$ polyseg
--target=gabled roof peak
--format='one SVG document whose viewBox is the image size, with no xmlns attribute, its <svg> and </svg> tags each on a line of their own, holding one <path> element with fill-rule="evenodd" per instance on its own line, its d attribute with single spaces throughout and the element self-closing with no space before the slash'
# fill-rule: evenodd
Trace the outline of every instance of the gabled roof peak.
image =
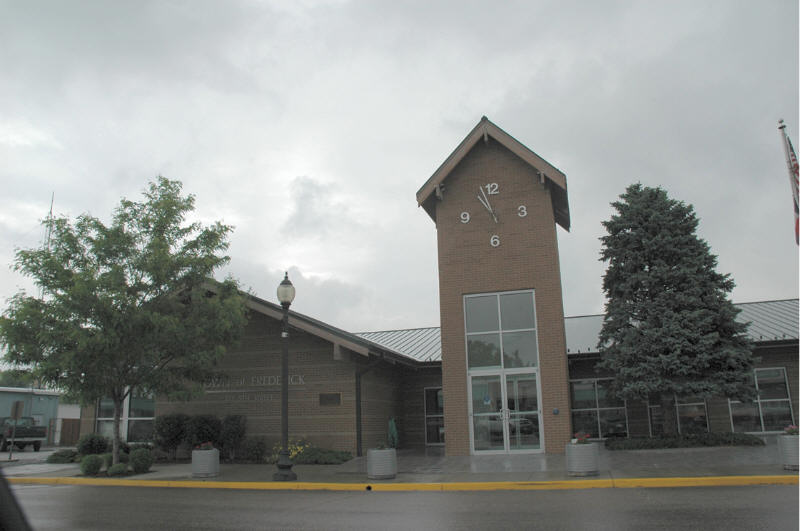
<svg viewBox="0 0 800 531">
<path fill-rule="evenodd" d="M 537 171 L 542 181 L 547 183 L 551 191 L 552 204 L 556 222 L 566 230 L 570 229 L 570 217 L 568 203 L 566 175 L 514 138 L 492 122 L 484 115 L 478 123 L 419 190 L 416 195 L 419 206 L 423 207 L 435 222 L 435 201 L 441 189 L 440 185 L 444 182 L 461 160 L 469 153 L 479 140 L 487 141 L 491 137 Z"/>
</svg>

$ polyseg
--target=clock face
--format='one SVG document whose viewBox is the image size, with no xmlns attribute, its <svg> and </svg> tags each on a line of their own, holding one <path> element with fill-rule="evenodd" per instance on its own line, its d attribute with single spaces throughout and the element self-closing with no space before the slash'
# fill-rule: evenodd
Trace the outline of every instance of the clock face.
<svg viewBox="0 0 800 531">
<path fill-rule="evenodd" d="M 493 206 L 492 201 L 499 198 L 501 191 L 500 185 L 496 182 L 489 182 L 479 186 L 476 194 L 477 204 L 474 208 L 467 208 L 460 213 L 460 222 L 464 224 L 479 222 L 475 218 L 485 215 L 483 222 L 489 224 L 490 234 L 487 244 L 491 247 L 496 248 L 501 245 L 501 236 L 499 232 L 501 218 L 505 221 L 527 217 L 527 208 L 525 204 L 521 204 L 515 205 L 514 211 L 499 211 Z"/>
</svg>

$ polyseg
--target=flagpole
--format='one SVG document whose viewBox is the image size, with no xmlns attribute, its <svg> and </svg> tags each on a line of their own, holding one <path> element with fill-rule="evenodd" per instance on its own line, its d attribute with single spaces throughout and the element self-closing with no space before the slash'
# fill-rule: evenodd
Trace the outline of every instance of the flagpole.
<svg viewBox="0 0 800 531">
<path fill-rule="evenodd" d="M 799 223 L 800 209 L 798 203 L 798 160 L 790 140 L 786 132 L 786 125 L 783 119 L 780 119 L 778 128 L 781 133 L 789 176 L 792 195 L 794 212 L 794 224 L 796 244 L 800 247 L 800 227 Z"/>
</svg>

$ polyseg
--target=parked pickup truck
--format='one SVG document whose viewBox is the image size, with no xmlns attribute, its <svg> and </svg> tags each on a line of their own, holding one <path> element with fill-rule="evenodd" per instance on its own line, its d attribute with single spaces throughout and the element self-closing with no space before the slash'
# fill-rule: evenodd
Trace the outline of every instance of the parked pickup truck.
<svg viewBox="0 0 800 531">
<path fill-rule="evenodd" d="M 27 445 L 32 444 L 35 451 L 39 451 L 42 444 L 47 438 L 47 428 L 44 426 L 35 426 L 32 417 L 22 417 L 16 420 L 10 417 L 0 418 L 0 451 L 7 451 L 12 439 L 12 433 L 14 436 L 14 445 L 22 451 Z M 14 432 L 14 425 L 16 422 L 16 429 Z"/>
</svg>

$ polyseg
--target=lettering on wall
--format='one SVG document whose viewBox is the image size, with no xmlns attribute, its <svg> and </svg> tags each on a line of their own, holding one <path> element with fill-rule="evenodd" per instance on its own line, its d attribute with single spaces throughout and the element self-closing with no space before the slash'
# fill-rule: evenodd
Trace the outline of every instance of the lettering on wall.
<svg viewBox="0 0 800 531">
<path fill-rule="evenodd" d="M 282 379 L 280 375 L 267 375 L 237 376 L 233 377 L 225 375 L 213 378 L 205 382 L 203 386 L 206 394 L 218 392 L 227 392 L 231 390 L 243 390 L 252 388 L 267 387 L 280 387 Z M 305 386 L 305 375 L 301 374 L 291 374 L 289 377 L 289 386 Z"/>
</svg>

